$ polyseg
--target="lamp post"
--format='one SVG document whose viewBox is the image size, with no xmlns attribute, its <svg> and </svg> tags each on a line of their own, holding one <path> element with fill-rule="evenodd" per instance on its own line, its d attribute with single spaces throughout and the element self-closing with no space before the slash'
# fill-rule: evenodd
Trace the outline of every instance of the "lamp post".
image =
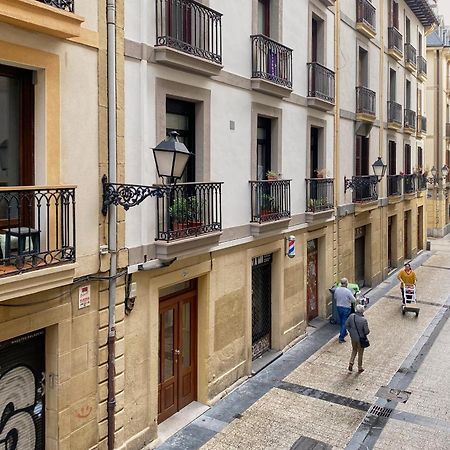
<svg viewBox="0 0 450 450">
<path fill-rule="evenodd" d="M 102 213 L 106 216 L 108 209 L 110 205 L 122 206 L 126 210 L 139 204 L 149 196 L 161 197 L 172 189 L 178 179 L 182 177 L 188 161 L 191 154 L 183 143 L 178 140 L 178 133 L 172 130 L 167 138 L 152 149 L 158 174 L 164 180 L 168 183 L 161 186 L 154 186 L 127 184 L 113 183 L 108 182 L 106 174 L 102 176 L 103 194 Z"/>
<path fill-rule="evenodd" d="M 439 174 L 439 172 L 434 165 L 431 170 L 431 177 L 427 177 L 427 181 L 428 183 L 433 185 L 434 186 L 438 185 L 440 181 L 445 181 L 449 173 L 449 167 L 445 164 L 441 169 Z"/>
<path fill-rule="evenodd" d="M 380 182 L 386 173 L 387 165 L 383 162 L 381 157 L 378 157 L 376 161 L 372 165 L 373 172 L 376 178 L 376 183 L 372 180 L 361 177 L 355 177 L 351 179 L 344 177 L 344 193 L 349 189 L 354 190 L 368 184 L 376 184 Z"/>
</svg>

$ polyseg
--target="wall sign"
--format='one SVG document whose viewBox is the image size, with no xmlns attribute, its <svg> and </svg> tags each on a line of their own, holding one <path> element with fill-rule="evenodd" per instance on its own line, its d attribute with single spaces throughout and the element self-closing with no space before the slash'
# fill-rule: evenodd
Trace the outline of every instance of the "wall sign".
<svg viewBox="0 0 450 450">
<path fill-rule="evenodd" d="M 79 309 L 82 309 L 87 307 L 90 306 L 90 287 L 89 285 L 87 286 L 83 286 L 79 288 Z"/>
</svg>

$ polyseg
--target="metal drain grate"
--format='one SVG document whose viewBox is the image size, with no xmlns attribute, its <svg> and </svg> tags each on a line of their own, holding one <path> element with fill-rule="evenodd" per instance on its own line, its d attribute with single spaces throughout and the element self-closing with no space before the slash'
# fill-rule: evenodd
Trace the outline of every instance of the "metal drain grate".
<svg viewBox="0 0 450 450">
<path fill-rule="evenodd" d="M 390 416 L 393 411 L 393 409 L 384 407 L 381 407 L 377 405 L 373 405 L 369 411 L 369 413 L 380 417 L 384 417 L 386 418 L 390 417 Z"/>
</svg>

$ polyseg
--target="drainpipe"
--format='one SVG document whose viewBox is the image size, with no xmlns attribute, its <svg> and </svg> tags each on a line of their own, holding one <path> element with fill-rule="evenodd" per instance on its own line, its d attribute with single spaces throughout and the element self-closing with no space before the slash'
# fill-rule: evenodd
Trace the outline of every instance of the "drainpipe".
<svg viewBox="0 0 450 450">
<path fill-rule="evenodd" d="M 440 72 L 441 72 L 440 61 L 440 52 L 439 48 L 436 52 L 436 84 L 437 88 L 436 95 L 436 122 L 435 156 L 435 166 L 438 171 L 438 177 L 440 174 L 440 169 L 441 167 L 440 162 L 441 132 L 441 122 L 442 118 L 441 109 L 441 100 L 442 90 Z M 439 196 L 439 180 L 437 185 L 436 183 L 434 186 L 435 204 L 435 234 L 438 235 L 439 223 L 439 202 L 438 204 Z"/>
<path fill-rule="evenodd" d="M 116 402 L 115 395 L 115 345 L 116 333 L 115 320 L 117 257 L 117 246 L 116 225 L 117 217 L 116 206 L 112 205 L 108 208 L 108 245 L 111 257 L 110 262 L 110 270 L 108 298 L 108 340 L 107 344 L 108 352 L 108 387 L 107 410 L 108 432 L 108 450 L 113 450 L 115 442 L 115 406 Z M 108 100 L 108 176 L 109 182 L 116 183 L 116 153 L 117 149 L 116 134 L 116 0 L 107 0 L 107 78 Z"/>
<path fill-rule="evenodd" d="M 336 82 L 335 97 L 335 109 L 334 132 L 333 168 L 335 184 L 334 189 L 334 203 L 337 209 L 339 205 L 340 193 L 339 187 L 341 181 L 340 178 L 340 163 L 339 159 L 340 137 L 339 133 L 340 117 L 340 70 L 339 66 L 340 62 L 339 56 L 340 48 L 340 0 L 336 0 L 335 5 L 335 28 L 334 33 L 335 37 L 334 54 L 335 84 Z M 340 218 L 339 213 L 337 210 L 336 219 L 336 240 L 334 252 L 336 259 L 336 273 L 337 277 L 341 277 L 339 263 L 340 259 L 338 254 L 340 246 L 340 237 L 339 226 Z"/>
</svg>

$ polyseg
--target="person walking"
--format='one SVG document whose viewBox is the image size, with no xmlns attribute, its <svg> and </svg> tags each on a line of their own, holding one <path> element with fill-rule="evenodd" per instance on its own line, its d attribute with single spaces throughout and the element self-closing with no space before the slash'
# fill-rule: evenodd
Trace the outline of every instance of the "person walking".
<svg viewBox="0 0 450 450">
<path fill-rule="evenodd" d="M 351 313 L 351 309 L 352 303 L 356 302 L 352 292 L 348 287 L 348 282 L 347 278 L 342 278 L 340 282 L 341 286 L 337 287 L 334 292 L 335 299 L 340 321 L 340 327 L 339 342 L 344 344 L 345 340 L 345 336 L 347 335 L 346 326 L 346 322 Z"/>
<path fill-rule="evenodd" d="M 400 282 L 400 287 L 402 298 L 402 303 L 405 304 L 405 293 L 404 295 L 405 286 L 410 285 L 416 285 L 417 278 L 415 273 L 411 268 L 410 264 L 409 263 L 405 263 L 404 268 L 400 270 L 397 276 L 397 278 Z"/>
<path fill-rule="evenodd" d="M 366 338 L 370 332 L 367 320 L 364 316 L 364 306 L 359 304 L 355 308 L 355 312 L 349 316 L 346 322 L 346 328 L 350 334 L 352 346 L 352 351 L 349 363 L 348 370 L 352 372 L 356 354 L 358 354 L 358 373 L 362 373 L 364 370 L 363 366 L 362 368 L 364 348 L 361 344 L 361 338 Z"/>
</svg>

